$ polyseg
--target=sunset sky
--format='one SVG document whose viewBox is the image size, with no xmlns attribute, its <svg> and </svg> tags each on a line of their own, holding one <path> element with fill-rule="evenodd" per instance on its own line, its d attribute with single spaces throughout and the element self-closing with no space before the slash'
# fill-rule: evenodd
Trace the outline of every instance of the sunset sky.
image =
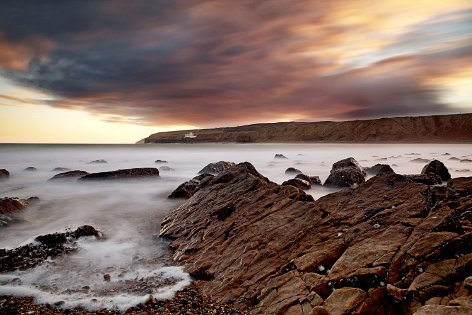
<svg viewBox="0 0 472 315">
<path fill-rule="evenodd" d="M 0 1 L 0 142 L 97 143 L 131 143 L 158 131 L 240 125 L 259 122 L 339 120 L 472 112 L 472 4 L 471 0 L 319 1 L 272 0 L 268 1 L 176 1 L 22 1 Z"/>
</svg>

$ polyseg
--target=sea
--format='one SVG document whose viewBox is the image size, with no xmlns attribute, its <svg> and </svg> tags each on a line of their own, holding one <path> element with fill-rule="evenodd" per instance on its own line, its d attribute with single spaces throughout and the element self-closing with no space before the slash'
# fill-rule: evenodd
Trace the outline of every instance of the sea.
<svg viewBox="0 0 472 315">
<path fill-rule="evenodd" d="M 39 201 L 7 219 L 8 224 L 0 227 L 0 248 L 13 248 L 33 242 L 36 236 L 56 232 L 63 232 L 87 224 L 99 229 L 105 237 L 101 239 L 87 238 L 79 239 L 75 253 L 50 259 L 31 269 L 0 274 L 0 295 L 34 296 L 37 303 L 50 303 L 62 308 L 81 307 L 92 310 L 104 308 L 123 310 L 147 300 L 151 294 L 156 299 L 170 299 L 175 292 L 190 284 L 192 280 L 182 267 L 172 262 L 167 240 L 159 238 L 160 222 L 171 210 L 180 206 L 185 200 L 171 200 L 166 198 L 177 186 L 195 176 L 208 163 L 220 161 L 251 162 L 267 179 L 280 184 L 294 176 L 284 174 L 287 167 L 294 167 L 311 176 L 319 176 L 322 182 L 327 178 L 333 162 L 352 156 L 363 166 L 372 166 L 378 163 L 391 165 L 395 172 L 401 174 L 419 174 L 428 160 L 438 159 L 445 164 L 453 177 L 472 176 L 472 144 L 311 144 L 163 144 L 117 145 L 0 144 L 0 169 L 7 169 L 11 174 L 9 180 L 0 182 L 0 197 L 39 197 Z M 90 172 L 97 172 L 140 167 L 156 167 L 167 166 L 171 170 L 161 170 L 159 178 L 150 180 L 104 181 L 99 182 L 47 181 L 60 171 L 53 170 L 59 167 Z M 308 193 L 317 199 L 337 190 L 314 186 Z M 274 159 L 275 154 L 282 154 L 288 159 Z M 102 159 L 107 163 L 96 164 L 89 162 Z M 156 164 L 155 160 L 166 160 L 166 164 Z M 104 274 L 110 274 L 110 281 L 104 281 Z M 24 171 L 28 167 L 34 167 L 37 171 Z"/>
</svg>

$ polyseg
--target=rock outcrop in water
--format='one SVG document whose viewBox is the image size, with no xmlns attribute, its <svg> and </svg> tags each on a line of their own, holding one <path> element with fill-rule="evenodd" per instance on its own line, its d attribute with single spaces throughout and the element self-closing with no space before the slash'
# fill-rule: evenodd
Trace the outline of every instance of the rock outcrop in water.
<svg viewBox="0 0 472 315">
<path fill-rule="evenodd" d="M 32 243 L 13 249 L 0 249 L 0 272 L 11 271 L 20 269 L 21 270 L 33 267 L 51 257 L 55 257 L 76 250 L 75 243 L 74 243 L 78 238 L 86 236 L 94 236 L 99 238 L 103 235 L 92 226 L 84 225 L 73 231 L 62 233 L 57 233 L 38 236 L 35 240 L 38 244 Z"/>
<path fill-rule="evenodd" d="M 203 291 L 222 302 L 233 302 L 242 309 L 255 314 L 411 314 L 441 314 L 452 310 L 458 314 L 470 314 L 472 262 L 472 177 L 450 179 L 446 186 L 431 186 L 415 182 L 404 176 L 390 173 L 378 175 L 354 188 L 348 188 L 315 200 L 296 187 L 276 185 L 260 174 L 248 163 L 242 163 L 217 175 L 186 202 L 169 214 L 162 222 L 161 236 L 171 239 L 170 247 L 174 250 L 173 259 L 183 264 L 196 279 Z"/>
<path fill-rule="evenodd" d="M 7 214 L 15 212 L 23 209 L 27 207 L 28 205 L 28 201 L 24 199 L 16 198 L 6 197 L 0 199 L 0 214 Z"/>
<path fill-rule="evenodd" d="M 74 171 L 69 171 L 57 174 L 50 178 L 49 181 L 58 180 L 64 180 L 75 179 L 89 174 L 88 172 L 79 170 L 72 170 Z"/>
<path fill-rule="evenodd" d="M 334 187 L 348 187 L 360 184 L 364 182 L 366 174 L 362 168 L 354 158 L 351 157 L 346 159 L 339 161 L 333 164 L 330 174 L 326 180 L 323 186 Z"/>
<path fill-rule="evenodd" d="M 422 169 L 421 174 L 435 174 L 441 177 L 442 180 L 445 181 L 450 180 L 451 176 L 446 166 L 441 162 L 437 160 L 434 160 L 429 163 Z"/>
<path fill-rule="evenodd" d="M 236 164 L 232 162 L 222 161 L 218 161 L 220 162 L 211 163 L 206 166 L 197 173 L 200 174 L 210 174 L 215 175 L 235 165 Z"/>
<path fill-rule="evenodd" d="M 122 169 L 114 171 L 101 172 L 88 174 L 79 178 L 80 181 L 99 180 L 110 180 L 133 179 L 140 178 L 159 177 L 159 170 L 156 168 L 133 168 L 131 169 Z"/>
</svg>

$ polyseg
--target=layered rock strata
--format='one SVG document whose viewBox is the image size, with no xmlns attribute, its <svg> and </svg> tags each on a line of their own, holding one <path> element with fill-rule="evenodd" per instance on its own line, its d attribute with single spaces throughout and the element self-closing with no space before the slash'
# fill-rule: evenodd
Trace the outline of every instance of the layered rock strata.
<svg viewBox="0 0 472 315">
<path fill-rule="evenodd" d="M 218 301 L 235 303 L 238 307 L 254 314 L 411 314 L 424 314 L 432 307 L 438 314 L 452 307 L 462 312 L 470 311 L 465 301 L 470 298 L 472 265 L 472 178 L 457 178 L 449 180 L 446 186 L 431 186 L 413 181 L 404 176 L 391 173 L 378 175 L 354 188 L 347 188 L 314 201 L 311 196 L 292 186 L 275 184 L 257 172 L 250 163 L 241 163 L 218 174 L 181 206 L 171 212 L 162 222 L 161 236 L 171 239 L 170 247 L 174 250 L 173 260 L 183 264 L 204 291 Z"/>
</svg>

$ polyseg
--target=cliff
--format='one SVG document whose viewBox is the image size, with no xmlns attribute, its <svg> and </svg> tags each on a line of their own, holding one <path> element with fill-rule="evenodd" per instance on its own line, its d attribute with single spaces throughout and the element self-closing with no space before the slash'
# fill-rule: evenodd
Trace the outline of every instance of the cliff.
<svg viewBox="0 0 472 315">
<path fill-rule="evenodd" d="M 233 127 L 193 130 L 186 130 L 156 133 L 139 141 L 139 143 L 201 143 L 224 142 L 255 143 L 308 142 L 438 142 L 444 141 L 451 142 L 472 142 L 472 114 L 453 115 L 384 118 L 368 120 L 362 120 L 335 122 L 330 121 L 318 122 L 290 122 L 257 124 Z M 192 131 L 197 138 L 184 138 L 185 134 Z"/>
</svg>

